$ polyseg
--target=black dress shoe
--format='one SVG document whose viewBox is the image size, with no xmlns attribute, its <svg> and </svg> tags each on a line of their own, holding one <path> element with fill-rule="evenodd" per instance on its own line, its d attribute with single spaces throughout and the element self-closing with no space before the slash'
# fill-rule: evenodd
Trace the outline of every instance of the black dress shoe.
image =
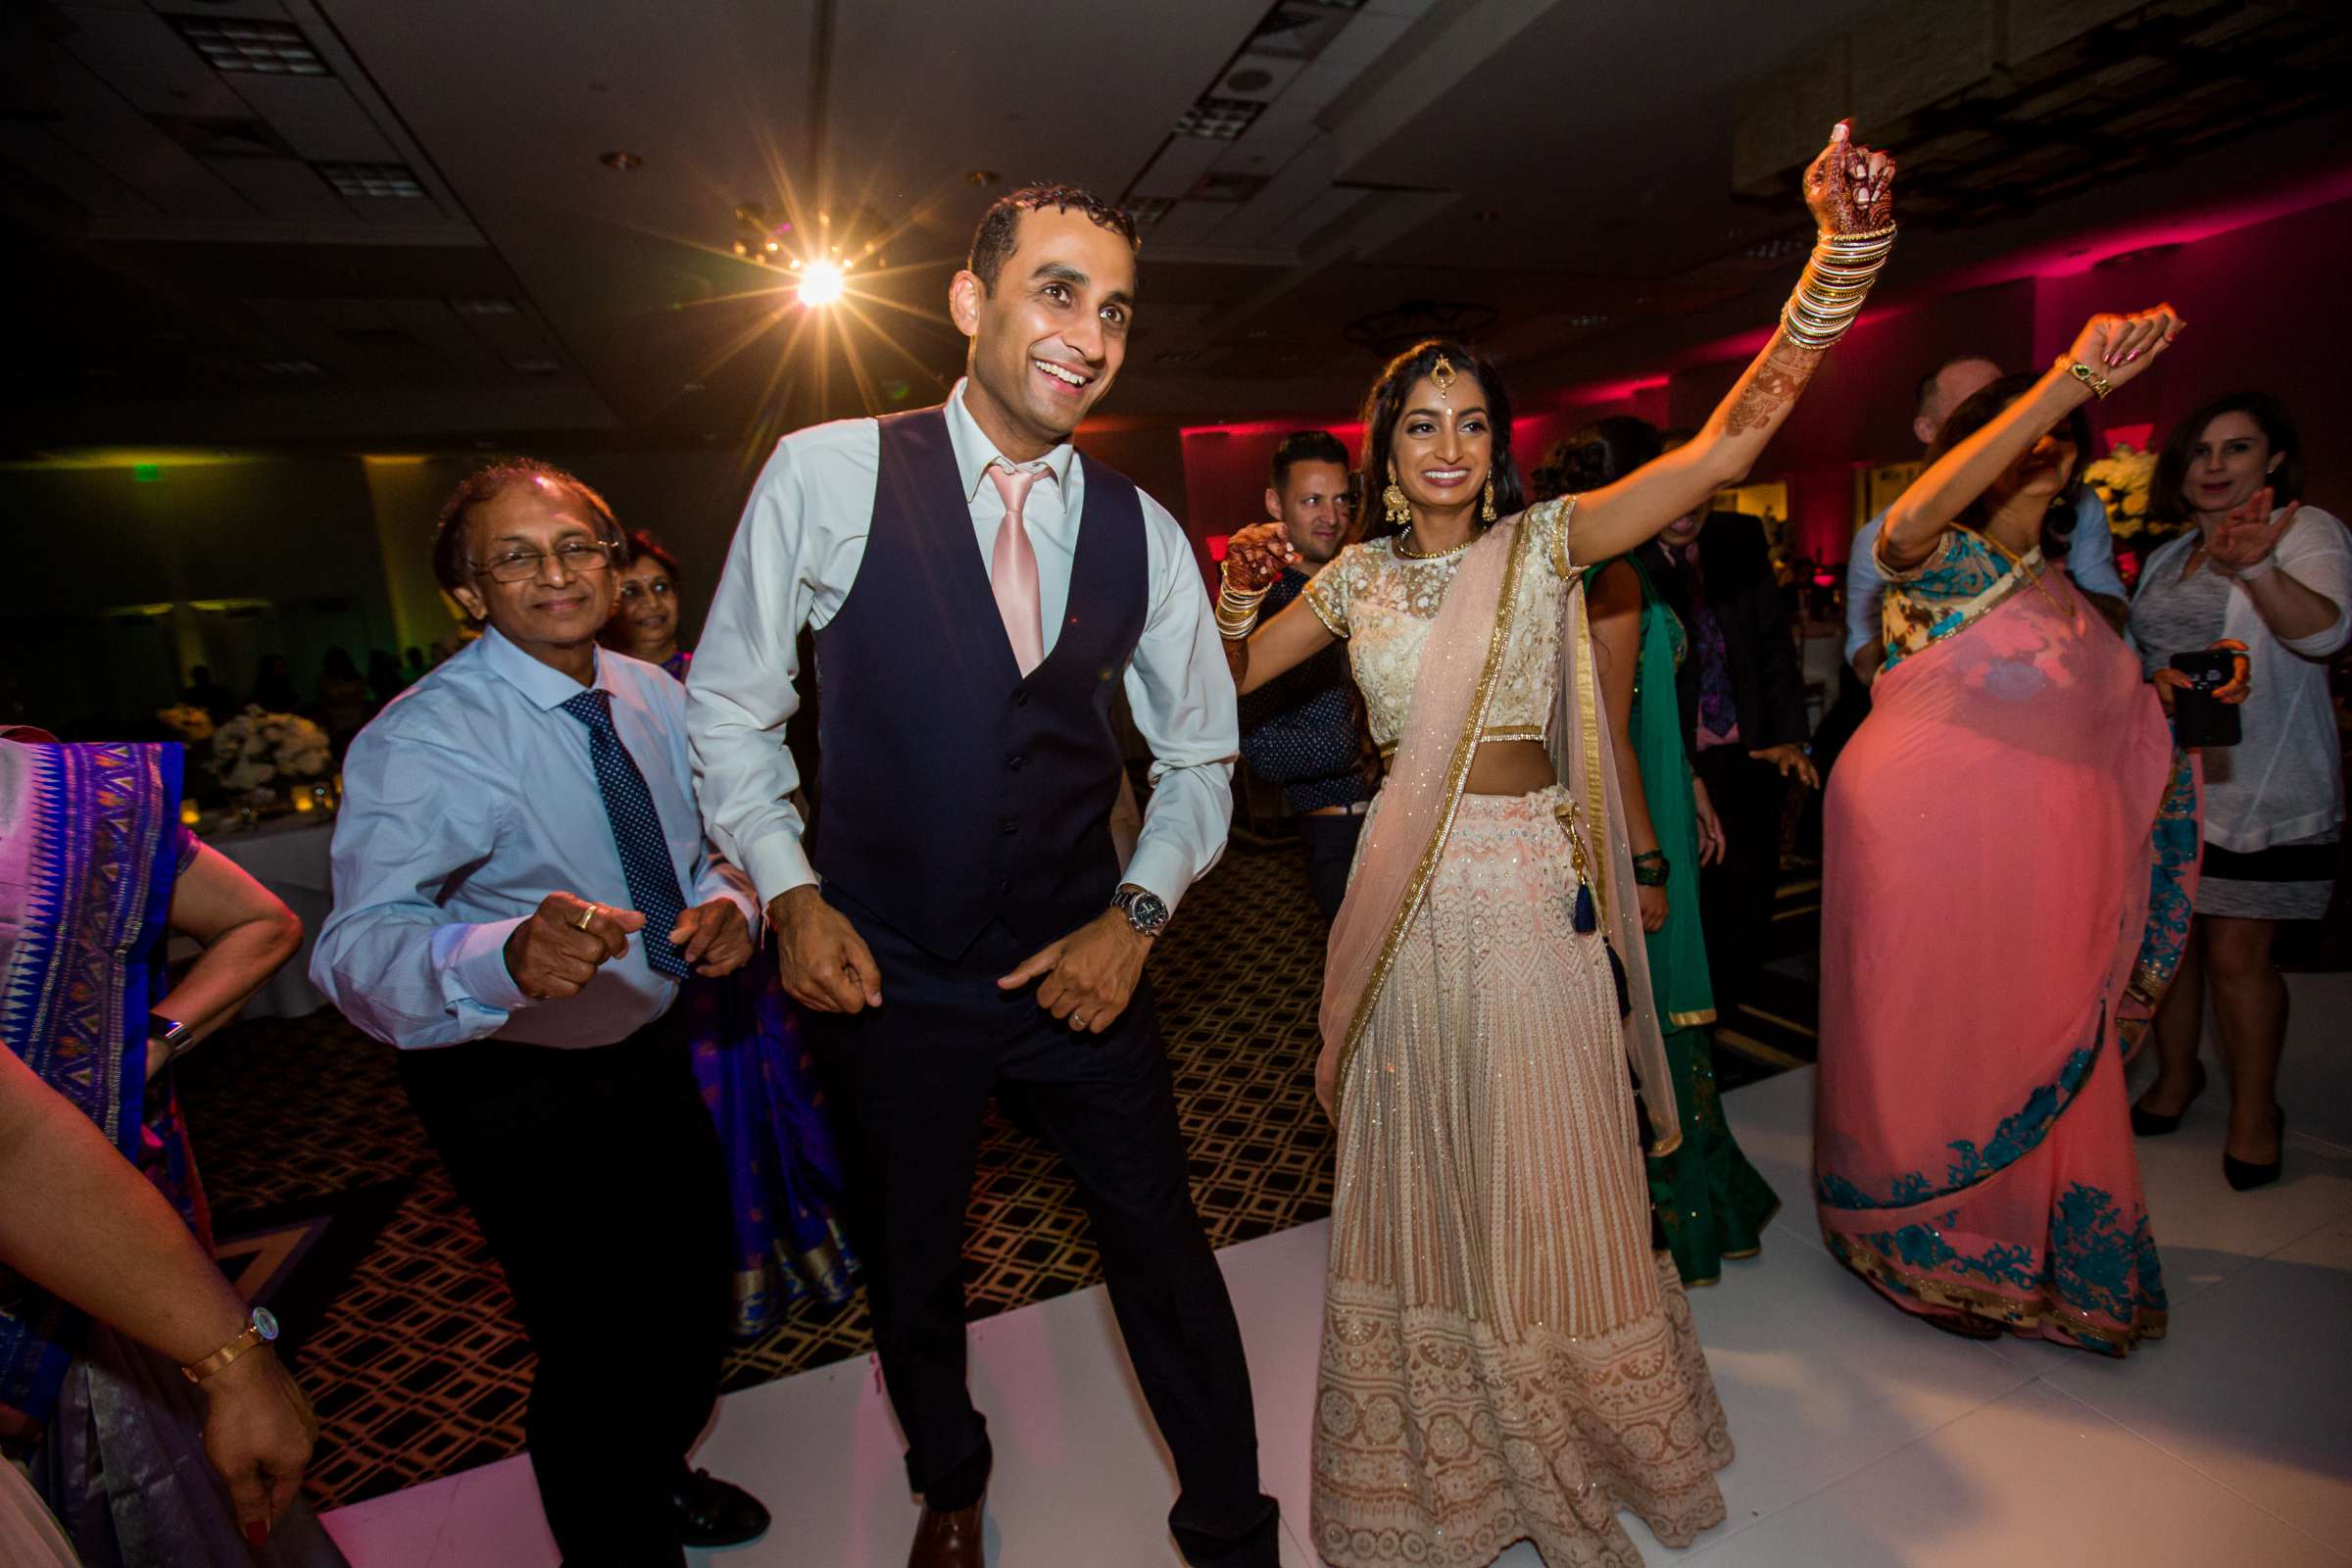
<svg viewBox="0 0 2352 1568">
<path fill-rule="evenodd" d="M 2266 1163 L 2257 1163 L 2238 1159 L 2224 1152 L 2223 1164 L 2226 1180 L 2232 1189 L 2242 1192 L 2273 1184 L 2278 1180 L 2282 1169 L 2284 1121 L 2282 1109 L 2278 1117 L 2279 1157 Z"/>
<path fill-rule="evenodd" d="M 2180 1110 L 2170 1114 L 2157 1113 L 2144 1110 L 2135 1103 L 2130 1113 L 2132 1132 L 2137 1137 L 2155 1137 L 2173 1133 L 2179 1128 L 2186 1111 L 2202 1094 L 2207 1085 L 2207 1076 L 2201 1060 L 2195 1064 L 2195 1085 Z"/>
<path fill-rule="evenodd" d="M 671 1494 L 679 1544 L 686 1546 L 714 1547 L 735 1545 L 756 1540 L 769 1528 L 770 1512 L 746 1491 L 701 1470 L 689 1472 L 681 1469 Z"/>
</svg>

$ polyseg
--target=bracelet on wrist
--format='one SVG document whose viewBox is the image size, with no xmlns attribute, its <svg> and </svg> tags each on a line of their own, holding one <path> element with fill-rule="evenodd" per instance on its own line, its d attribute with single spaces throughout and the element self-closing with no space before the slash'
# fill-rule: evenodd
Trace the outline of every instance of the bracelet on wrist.
<svg viewBox="0 0 2352 1568">
<path fill-rule="evenodd" d="M 1661 851 L 1652 851 L 1635 855 L 1632 858 L 1634 878 L 1637 884 L 1643 886 L 1665 886 L 1670 876 L 1670 862 Z"/>
<path fill-rule="evenodd" d="M 1858 317 L 1876 277 L 1891 252 L 1895 227 L 1891 224 L 1857 234 L 1821 233 L 1796 288 L 1782 312 L 1782 326 L 1790 340 L 1805 349 L 1824 350 L 1836 344 Z"/>
</svg>

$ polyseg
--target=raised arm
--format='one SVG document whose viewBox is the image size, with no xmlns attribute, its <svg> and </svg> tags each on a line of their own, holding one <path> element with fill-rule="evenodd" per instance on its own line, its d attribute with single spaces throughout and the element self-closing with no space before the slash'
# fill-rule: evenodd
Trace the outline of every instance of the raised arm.
<svg viewBox="0 0 2352 1568">
<path fill-rule="evenodd" d="M 2168 305 L 2128 316 L 2097 315 L 2085 324 L 2072 348 L 2029 390 L 1979 430 L 1953 446 L 1907 488 L 1888 511 L 1878 547 L 1881 560 L 1901 570 L 1926 562 L 1943 531 L 2018 461 L 2079 406 L 2135 378 L 2171 344 L 2184 324 Z"/>
<path fill-rule="evenodd" d="M 1569 526 L 1575 560 L 1597 561 L 1629 552 L 1723 488 L 1743 478 L 1808 384 L 1827 351 L 1849 325 L 1891 248 L 1893 233 L 1891 188 L 1897 168 L 1892 157 L 1852 143 L 1848 122 L 1840 122 L 1803 178 L 1805 199 L 1819 228 L 1817 247 L 1774 335 L 1691 440 L 1614 482 L 1582 497 Z"/>
</svg>

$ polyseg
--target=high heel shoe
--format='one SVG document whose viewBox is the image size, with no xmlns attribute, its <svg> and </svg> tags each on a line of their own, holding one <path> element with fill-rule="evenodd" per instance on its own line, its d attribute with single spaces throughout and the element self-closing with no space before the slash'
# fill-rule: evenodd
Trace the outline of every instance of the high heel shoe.
<svg viewBox="0 0 2352 1568">
<path fill-rule="evenodd" d="M 2284 1120 L 2282 1107 L 2278 1114 L 2279 1156 L 2267 1163 L 2250 1162 L 2233 1157 L 2225 1151 L 2223 1164 L 2226 1180 L 2234 1191 L 2245 1192 L 2278 1182 L 2281 1174 L 2283 1154 Z"/>
<path fill-rule="evenodd" d="M 2201 1061 L 2194 1062 L 2194 1086 L 2179 1111 L 2168 1114 L 2146 1111 L 2135 1103 L 2131 1110 L 2131 1126 L 2135 1137 L 2157 1137 L 2175 1132 L 2180 1124 L 2186 1111 L 2207 1088 L 2207 1075 Z"/>
</svg>

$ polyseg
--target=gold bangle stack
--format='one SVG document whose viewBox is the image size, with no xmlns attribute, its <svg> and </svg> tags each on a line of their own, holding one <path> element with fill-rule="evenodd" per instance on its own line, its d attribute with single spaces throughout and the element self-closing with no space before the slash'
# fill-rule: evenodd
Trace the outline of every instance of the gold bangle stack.
<svg viewBox="0 0 2352 1568">
<path fill-rule="evenodd" d="M 1804 348 L 1819 350 L 1834 346 L 1851 325 L 1893 246 L 1896 227 L 1890 223 L 1881 228 L 1852 234 L 1820 233 L 1811 259 L 1781 317 L 1789 339 Z"/>
<path fill-rule="evenodd" d="M 1245 590 L 1235 587 L 1229 569 L 1221 568 L 1219 592 L 1213 618 L 1220 636 L 1229 640 L 1242 640 L 1249 637 L 1258 618 L 1260 605 L 1270 590 L 1270 584 L 1255 590 Z"/>
</svg>

